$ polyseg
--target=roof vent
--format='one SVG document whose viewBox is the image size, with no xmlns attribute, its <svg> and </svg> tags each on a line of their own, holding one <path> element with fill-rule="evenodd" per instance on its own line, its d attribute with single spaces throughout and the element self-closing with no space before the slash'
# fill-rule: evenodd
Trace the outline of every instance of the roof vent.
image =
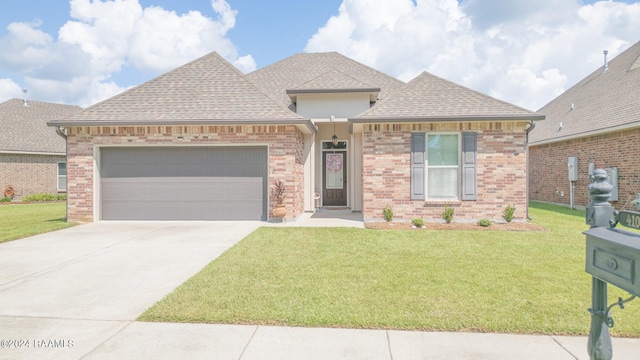
<svg viewBox="0 0 640 360">
<path fill-rule="evenodd" d="M 28 91 L 27 89 L 23 89 L 24 96 L 23 105 L 24 106 L 26 107 L 29 106 L 27 100 L 27 95 Z"/>
<path fill-rule="evenodd" d="M 608 50 L 604 50 L 603 52 L 604 56 L 604 71 L 605 73 L 608 69 L 608 64 L 607 60 Z"/>
</svg>

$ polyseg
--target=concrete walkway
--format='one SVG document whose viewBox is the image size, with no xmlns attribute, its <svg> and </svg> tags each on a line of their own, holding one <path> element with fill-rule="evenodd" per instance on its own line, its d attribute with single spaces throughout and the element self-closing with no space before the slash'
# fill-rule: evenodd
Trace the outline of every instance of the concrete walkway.
<svg viewBox="0 0 640 360">
<path fill-rule="evenodd" d="M 306 328 L 204 324 L 145 323 L 134 321 L 144 310 L 158 301 L 227 249 L 264 223 L 252 222 L 97 222 L 0 245 L 0 359 L 343 359 L 510 359 L 587 360 L 586 337 L 534 336 L 526 335 Z M 357 213 L 325 213 L 319 212 L 282 224 L 268 224 L 272 226 L 359 226 Z M 614 359 L 639 359 L 640 339 L 614 339 Z"/>
</svg>

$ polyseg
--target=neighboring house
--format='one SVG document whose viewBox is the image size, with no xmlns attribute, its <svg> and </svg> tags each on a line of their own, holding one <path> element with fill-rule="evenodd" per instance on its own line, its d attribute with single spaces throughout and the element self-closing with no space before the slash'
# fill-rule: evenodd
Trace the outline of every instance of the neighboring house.
<svg viewBox="0 0 640 360">
<path fill-rule="evenodd" d="M 637 152 L 640 145 L 640 41 L 592 73 L 538 111 L 546 116 L 546 120 L 536 125 L 529 138 L 530 168 L 529 194 L 531 200 L 571 205 L 571 185 L 574 186 L 574 208 L 588 205 L 588 190 L 590 169 L 603 168 L 608 170 L 611 182 L 618 187 L 613 192 L 612 203 L 616 208 L 629 207 L 631 202 L 640 191 L 640 158 Z M 577 163 L 576 171 L 572 173 L 573 182 L 569 180 L 569 157 Z"/>
<path fill-rule="evenodd" d="M 117 219 L 235 219 L 270 220 L 275 202 L 271 189 L 276 178 L 285 181 L 287 189 L 286 205 L 289 219 L 319 207 L 360 210 L 365 220 L 382 219 L 384 206 L 391 205 L 396 219 L 439 220 L 445 205 L 455 209 L 455 220 L 499 219 L 506 205 L 516 205 L 516 217 L 524 218 L 526 206 L 526 130 L 532 121 L 545 118 L 541 115 L 495 99 L 426 73 L 407 84 L 334 52 L 298 54 L 245 75 L 214 52 L 65 119 L 48 122 L 67 134 L 68 164 L 68 219 L 78 221 Z"/>
<path fill-rule="evenodd" d="M 10 185 L 15 191 L 14 200 L 19 200 L 26 195 L 41 193 L 55 194 L 66 191 L 66 167 L 65 140 L 56 133 L 55 129 L 47 126 L 46 121 L 67 116 L 81 111 L 81 107 L 42 102 L 12 99 L 0 104 L 0 170 L 0 189 Z M 0 192 L 0 197 L 5 196 Z"/>
</svg>

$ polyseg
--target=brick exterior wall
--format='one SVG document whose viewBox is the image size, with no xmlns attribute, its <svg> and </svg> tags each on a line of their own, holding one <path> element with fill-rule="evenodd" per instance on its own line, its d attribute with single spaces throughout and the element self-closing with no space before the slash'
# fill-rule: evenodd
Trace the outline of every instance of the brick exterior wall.
<svg viewBox="0 0 640 360">
<path fill-rule="evenodd" d="M 142 126 L 120 127 L 72 127 L 68 129 L 67 196 L 68 217 L 70 221 L 88 222 L 93 221 L 94 201 L 94 177 L 94 146 L 113 145 L 137 146 L 144 145 L 170 145 L 174 146 L 205 145 L 238 145 L 252 144 L 269 146 L 269 177 L 270 217 L 275 201 L 271 193 L 272 184 L 275 179 L 282 179 L 287 185 L 287 197 L 285 201 L 288 211 L 287 217 L 295 217 L 302 213 L 304 208 L 304 168 L 303 163 L 304 135 L 294 126 L 263 126 L 244 125 L 240 126 Z"/>
<path fill-rule="evenodd" d="M 574 156 L 578 158 L 578 181 L 574 181 L 574 206 L 583 207 L 588 204 L 588 163 L 594 163 L 596 168 L 603 168 L 618 167 L 618 201 L 611 202 L 615 208 L 620 209 L 635 196 L 635 192 L 640 192 L 640 158 L 635 153 L 640 143 L 640 128 L 635 128 L 582 138 L 529 147 L 529 169 L 530 173 L 529 182 L 529 194 L 531 200 L 570 205 L 570 184 L 568 178 L 568 157 Z"/>
<path fill-rule="evenodd" d="M 440 221 L 445 204 L 455 210 L 454 221 L 476 221 L 482 218 L 501 220 L 503 210 L 508 205 L 516 205 L 515 219 L 524 219 L 526 212 L 526 122 L 468 122 L 462 123 L 371 124 L 365 125 L 363 131 L 363 216 L 365 220 L 383 220 L 382 210 L 386 204 L 391 205 L 395 219 L 409 220 L 420 217 L 426 221 Z M 410 200 L 410 157 L 412 132 L 462 132 L 472 131 L 477 133 L 477 201 L 452 201 Z"/>
<path fill-rule="evenodd" d="M 66 155 L 43 155 L 21 154 L 10 154 L 0 153 L 0 189 L 6 185 L 10 185 L 14 187 L 15 191 L 14 201 L 19 201 L 25 196 L 39 193 L 58 194 L 57 177 L 58 162 L 66 162 Z M 0 192 L 0 197 L 4 196 Z"/>
</svg>

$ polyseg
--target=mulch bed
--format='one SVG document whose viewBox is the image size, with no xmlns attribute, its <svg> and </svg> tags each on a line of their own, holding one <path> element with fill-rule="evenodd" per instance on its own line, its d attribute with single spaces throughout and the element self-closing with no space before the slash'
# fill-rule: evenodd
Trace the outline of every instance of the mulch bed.
<svg viewBox="0 0 640 360">
<path fill-rule="evenodd" d="M 413 230 L 417 231 L 424 230 L 480 230 L 503 231 L 547 231 L 549 230 L 537 224 L 529 222 L 495 223 L 490 226 L 486 227 L 481 226 L 476 223 L 459 223 L 453 222 L 448 224 L 444 223 L 425 223 L 426 228 L 414 228 L 410 222 L 371 222 L 365 223 L 365 227 L 370 229 L 387 230 Z"/>
</svg>

